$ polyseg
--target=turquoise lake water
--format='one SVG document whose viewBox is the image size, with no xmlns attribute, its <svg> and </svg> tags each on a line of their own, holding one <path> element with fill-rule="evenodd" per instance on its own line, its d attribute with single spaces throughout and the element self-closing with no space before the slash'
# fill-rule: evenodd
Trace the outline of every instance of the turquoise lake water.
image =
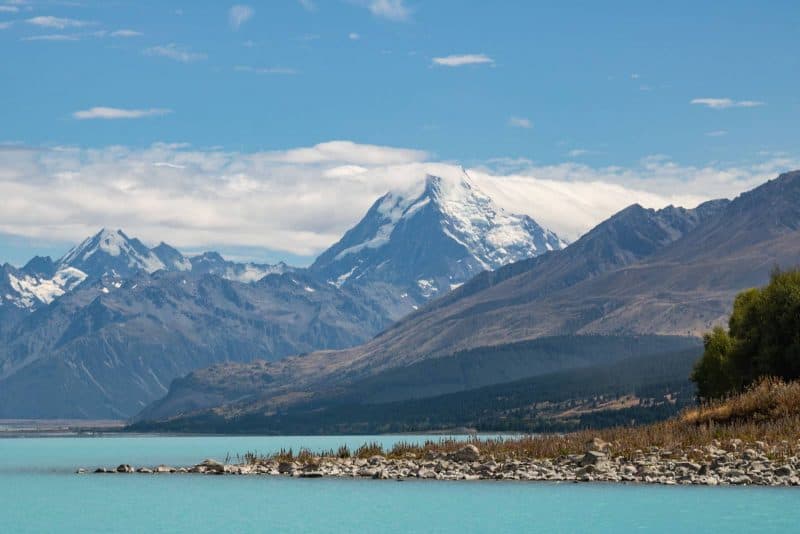
<svg viewBox="0 0 800 534">
<path fill-rule="evenodd" d="M 353 449 L 366 441 L 378 441 L 390 446 L 395 441 L 423 441 L 431 437 L 383 436 L 375 437 L 119 437 L 85 438 L 0 438 L 0 532 L 192 532 L 311 532 L 340 533 L 363 532 L 722 532 L 800 532 L 800 489 L 666 487 L 631 485 L 506 482 L 383 481 L 340 479 L 298 479 L 263 477 L 216 477 L 197 475 L 74 475 L 78 467 L 112 466 L 123 462 L 135 465 L 190 465 L 209 457 L 220 459 L 249 451 L 270 452 L 284 448 L 305 446 L 318 450 L 334 448 L 345 442 Z"/>
</svg>

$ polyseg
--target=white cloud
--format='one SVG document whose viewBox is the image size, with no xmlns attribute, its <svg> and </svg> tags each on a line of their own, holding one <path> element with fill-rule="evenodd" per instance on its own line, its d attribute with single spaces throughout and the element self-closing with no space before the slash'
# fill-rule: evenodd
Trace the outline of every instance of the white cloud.
<svg viewBox="0 0 800 534">
<path fill-rule="evenodd" d="M 508 121 L 509 126 L 520 128 L 529 129 L 533 127 L 531 120 L 527 118 L 521 117 L 511 116 Z"/>
<path fill-rule="evenodd" d="M 568 151 L 567 155 L 572 158 L 579 157 L 590 154 L 591 152 L 590 150 L 581 148 L 577 148 L 569 151 Z"/>
<path fill-rule="evenodd" d="M 493 64 L 495 60 L 484 54 L 467 54 L 463 55 L 450 55 L 442 57 L 434 57 L 432 61 L 436 65 L 450 67 L 456 67 L 477 64 Z"/>
<path fill-rule="evenodd" d="M 0 12 L 11 13 L 17 13 L 20 9 L 16 6 L 10 5 L 0 5 Z"/>
<path fill-rule="evenodd" d="M 144 50 L 145 55 L 165 57 L 180 62 L 186 63 L 203 60 L 207 58 L 206 54 L 197 52 L 192 52 L 186 47 L 180 46 L 174 43 L 170 43 L 170 44 L 151 47 Z"/>
<path fill-rule="evenodd" d="M 143 35 L 142 33 L 134 30 L 126 29 L 122 29 L 111 32 L 109 35 L 112 37 L 120 37 L 124 38 L 135 37 Z"/>
<path fill-rule="evenodd" d="M 186 167 L 187 166 L 166 162 L 154 162 L 153 165 L 155 167 L 165 167 L 175 169 L 185 169 Z"/>
<path fill-rule="evenodd" d="M 365 4 L 371 13 L 375 16 L 395 21 L 405 21 L 409 19 L 411 15 L 411 10 L 405 5 L 404 0 L 368 0 Z"/>
<path fill-rule="evenodd" d="M 91 22 L 73 19 L 50 16 L 39 16 L 27 19 L 27 23 L 41 27 L 59 29 L 78 27 L 83 27 L 92 24 Z"/>
<path fill-rule="evenodd" d="M 295 69 L 284 67 L 256 67 L 245 65 L 236 65 L 233 70 L 240 72 L 246 72 L 258 74 L 274 74 L 293 75 L 299 72 Z"/>
<path fill-rule="evenodd" d="M 690 101 L 690 104 L 697 105 L 702 105 L 714 109 L 724 109 L 736 107 L 741 107 L 748 108 L 761 106 L 765 105 L 765 102 L 752 100 L 742 100 L 738 101 L 728 98 L 696 98 Z"/>
<path fill-rule="evenodd" d="M 728 132 L 725 130 L 713 130 L 715 131 L 710 131 L 705 134 L 706 136 L 711 137 L 718 137 L 727 135 Z"/>
<path fill-rule="evenodd" d="M 121 119 L 132 119 L 156 116 L 160 116 L 172 113 L 172 110 L 160 108 L 138 109 L 127 109 L 108 107 L 95 107 L 85 110 L 77 111 L 72 114 L 75 119 L 83 120 L 92 119 L 102 119 L 106 120 Z"/>
<path fill-rule="evenodd" d="M 335 141 L 287 150 L 248 153 L 194 149 L 183 144 L 156 144 L 144 149 L 123 147 L 34 149 L 18 145 L 4 145 L 0 151 L 0 198 L 5 199 L 0 215 L 0 232 L 26 237 L 75 242 L 104 226 L 121 227 L 153 244 L 162 240 L 182 248 L 202 249 L 215 243 L 280 250 L 302 255 L 314 255 L 341 237 L 342 233 L 358 221 L 373 202 L 386 191 L 419 187 L 426 173 L 456 177 L 462 171 L 457 163 L 431 161 L 431 155 L 418 150 Z M 474 181 L 508 211 L 527 214 L 571 241 L 611 214 L 635 202 L 656 208 L 671 204 L 690 207 L 710 198 L 731 197 L 787 170 L 800 167 L 799 159 L 769 154 L 760 164 L 688 166 L 657 156 L 649 157 L 630 167 L 593 167 L 575 162 L 541 166 L 525 160 L 508 161 L 498 160 L 467 170 Z"/>
<path fill-rule="evenodd" d="M 246 22 L 254 16 L 255 12 L 252 7 L 245 5 L 233 5 L 229 11 L 229 23 L 232 29 L 236 31 Z"/>
<path fill-rule="evenodd" d="M 46 35 L 41 35 L 25 37 L 20 40 L 24 41 L 76 41 L 80 40 L 80 36 L 75 34 L 44 34 Z"/>
<path fill-rule="evenodd" d="M 360 39 L 360 35 L 358 33 L 352 32 L 348 34 L 348 38 L 351 40 L 358 40 Z"/>
<path fill-rule="evenodd" d="M 312 0 L 298 0 L 298 3 L 307 11 L 312 12 L 316 11 L 316 5 L 314 1 Z"/>
</svg>

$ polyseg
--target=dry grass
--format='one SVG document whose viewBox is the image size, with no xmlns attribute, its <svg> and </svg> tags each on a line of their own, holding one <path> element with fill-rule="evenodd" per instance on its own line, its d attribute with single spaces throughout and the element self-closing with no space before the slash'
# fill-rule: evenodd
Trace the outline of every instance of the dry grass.
<svg viewBox="0 0 800 534">
<path fill-rule="evenodd" d="M 725 400 L 689 409 L 667 421 L 639 427 L 619 427 L 600 430 L 589 430 L 561 435 L 527 436 L 505 439 L 431 440 L 422 445 L 400 442 L 387 451 L 378 443 L 365 444 L 352 453 L 346 446 L 319 454 L 315 457 L 364 458 L 380 455 L 392 458 L 423 458 L 426 454 L 454 452 L 468 443 L 476 445 L 484 456 L 492 456 L 497 460 L 543 458 L 555 458 L 566 455 L 584 453 L 587 443 L 596 436 L 609 443 L 613 453 L 629 457 L 658 448 L 663 455 L 667 451 L 681 451 L 695 457 L 704 454 L 700 448 L 715 443 L 722 448 L 733 448 L 732 440 L 741 440 L 739 447 L 765 442 L 771 445 L 769 454 L 773 456 L 785 456 L 797 454 L 800 435 L 800 382 L 785 383 L 774 379 L 765 379 L 746 392 Z M 304 461 L 312 459 L 311 452 L 304 450 L 296 456 L 290 450 L 274 455 L 268 459 Z"/>
<path fill-rule="evenodd" d="M 777 379 L 767 378 L 758 383 L 745 393 L 735 396 L 723 401 L 688 410 L 681 414 L 681 420 L 688 424 L 727 423 L 752 420 L 757 421 L 773 421 L 800 415 L 800 382 L 785 383 Z"/>
</svg>

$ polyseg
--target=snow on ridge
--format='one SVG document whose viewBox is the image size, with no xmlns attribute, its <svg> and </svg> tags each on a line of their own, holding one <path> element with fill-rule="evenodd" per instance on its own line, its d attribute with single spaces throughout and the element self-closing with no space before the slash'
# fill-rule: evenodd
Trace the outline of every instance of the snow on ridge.
<svg viewBox="0 0 800 534">
<path fill-rule="evenodd" d="M 173 263 L 173 267 L 178 271 L 191 271 L 193 267 L 191 263 L 188 258 L 187 258 L 182 255 L 180 259 L 176 259 Z"/>
<path fill-rule="evenodd" d="M 377 207 L 377 211 L 382 217 L 381 224 L 371 238 L 359 244 L 347 248 L 341 251 L 336 255 L 335 259 L 339 260 L 347 255 L 357 253 L 366 248 L 379 248 L 387 244 L 395 227 L 408 211 L 410 205 L 419 199 L 396 193 L 388 193 Z"/>
<path fill-rule="evenodd" d="M 11 288 L 19 295 L 16 300 L 17 306 L 30 309 L 34 307 L 37 301 L 44 304 L 49 304 L 54 300 L 74 288 L 86 279 L 87 275 L 78 269 L 69 267 L 58 270 L 52 278 L 41 278 L 28 275 L 16 276 L 9 273 L 8 278 Z"/>
<path fill-rule="evenodd" d="M 286 270 L 285 266 L 280 264 L 276 265 L 259 265 L 252 263 L 247 263 L 243 264 L 236 264 L 231 267 L 227 267 L 221 275 L 224 279 L 245 283 L 255 282 L 270 274 L 283 274 Z"/>
</svg>

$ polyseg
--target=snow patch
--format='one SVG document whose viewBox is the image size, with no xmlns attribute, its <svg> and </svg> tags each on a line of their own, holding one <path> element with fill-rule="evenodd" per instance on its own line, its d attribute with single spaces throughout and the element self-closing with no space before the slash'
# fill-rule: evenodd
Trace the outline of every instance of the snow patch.
<svg viewBox="0 0 800 534">
<path fill-rule="evenodd" d="M 340 287 L 350 278 L 357 268 L 355 265 L 350 271 L 341 275 L 337 278 L 335 282 L 331 282 L 338 288 L 342 288 Z"/>
<path fill-rule="evenodd" d="M 43 278 L 27 275 L 19 277 L 12 274 L 8 275 L 10 286 L 18 295 L 14 302 L 21 308 L 33 308 L 37 301 L 44 304 L 49 304 L 54 300 L 75 287 L 85 280 L 87 276 L 84 272 L 72 267 L 66 267 L 56 272 L 52 278 Z"/>
<path fill-rule="evenodd" d="M 436 286 L 434 280 L 430 279 L 420 279 L 416 281 L 416 282 L 422 294 L 425 298 L 429 298 L 440 290 Z"/>
</svg>

